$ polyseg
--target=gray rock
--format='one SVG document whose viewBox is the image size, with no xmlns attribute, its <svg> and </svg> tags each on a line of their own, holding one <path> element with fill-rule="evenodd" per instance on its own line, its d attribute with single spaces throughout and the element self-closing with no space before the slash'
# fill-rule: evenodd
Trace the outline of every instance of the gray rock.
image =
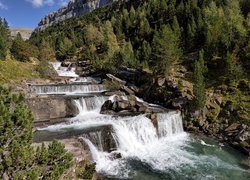
<svg viewBox="0 0 250 180">
<path fill-rule="evenodd" d="M 43 96 L 45 97 L 39 96 L 41 97 L 36 97 L 27 99 L 27 103 L 33 114 L 35 119 L 35 123 L 43 122 L 48 121 L 53 121 L 57 119 L 64 118 L 73 117 L 80 113 L 78 109 L 73 101 L 73 99 L 65 98 L 62 96 L 53 97 L 49 96 Z"/>
<path fill-rule="evenodd" d="M 96 9 L 105 6 L 117 0 L 70 0 L 70 1 L 67 6 L 61 8 L 57 11 L 54 12 L 47 15 L 39 22 L 38 26 L 34 31 L 34 33 L 40 32 L 50 26 L 57 24 L 57 23 L 73 17 L 76 17 L 90 12 Z"/>
<path fill-rule="evenodd" d="M 164 77 L 159 77 L 157 80 L 158 87 L 159 86 L 163 86 L 165 84 L 166 78 Z"/>
<path fill-rule="evenodd" d="M 102 106 L 101 109 L 101 113 L 104 114 L 113 114 L 118 113 L 124 111 L 126 111 L 138 113 L 147 113 L 150 111 L 149 108 L 148 104 L 145 102 L 139 101 L 133 96 L 128 96 L 128 100 L 125 99 L 120 96 L 115 96 L 113 103 L 111 100 L 107 100 Z"/>
<path fill-rule="evenodd" d="M 122 80 L 117 77 L 115 77 L 115 76 L 111 74 L 107 74 L 107 77 L 113 82 L 115 82 L 121 85 L 125 85 L 127 82 Z"/>
</svg>

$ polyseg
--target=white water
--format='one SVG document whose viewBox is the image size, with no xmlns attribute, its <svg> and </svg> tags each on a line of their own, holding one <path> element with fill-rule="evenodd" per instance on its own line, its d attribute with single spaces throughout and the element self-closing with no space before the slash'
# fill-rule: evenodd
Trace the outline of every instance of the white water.
<svg viewBox="0 0 250 180">
<path fill-rule="evenodd" d="M 73 67 L 62 67 L 61 64 L 63 63 L 59 62 L 50 62 L 52 65 L 54 69 L 55 69 L 59 76 L 64 77 L 79 77 L 75 72 L 75 68 Z"/>
<path fill-rule="evenodd" d="M 173 168 L 181 164 L 189 163 L 189 158 L 177 155 L 176 153 L 183 153 L 180 148 L 183 142 L 185 142 L 188 136 L 183 130 L 181 123 L 182 121 L 180 113 L 172 112 L 164 114 L 159 118 L 158 123 L 165 125 L 159 129 L 165 133 L 156 132 L 157 130 L 152 123 L 151 120 L 142 115 L 133 117 L 115 118 L 105 116 L 105 117 L 100 116 L 98 117 L 83 121 L 74 121 L 74 123 L 68 126 L 77 128 L 85 126 L 90 123 L 99 125 L 108 124 L 112 125 L 114 132 L 113 136 L 116 142 L 118 148 L 116 152 L 122 155 L 122 159 L 114 159 L 112 153 L 102 152 L 100 147 L 96 147 L 90 140 L 83 137 L 84 142 L 89 146 L 93 160 L 97 163 L 96 168 L 98 172 L 113 176 L 117 176 L 125 178 L 129 177 L 130 170 L 127 168 L 126 159 L 134 159 L 148 164 L 152 169 L 161 170 L 168 168 Z M 167 124 L 171 124 L 172 129 L 166 126 Z M 68 128 L 66 124 L 64 128 Z M 162 136 L 158 136 L 159 133 Z M 175 162 L 171 161 L 178 160 Z"/>
<path fill-rule="evenodd" d="M 106 91 L 105 86 L 100 84 L 87 84 L 89 85 L 83 84 L 64 84 L 62 85 L 33 85 L 30 87 L 30 91 L 33 93 L 38 94 L 76 94 L 93 93 L 98 93 Z"/>
<path fill-rule="evenodd" d="M 82 83 L 80 82 L 87 83 L 100 83 L 101 82 L 101 78 L 87 77 L 75 77 L 77 78 L 72 78 L 71 77 L 70 82 L 75 82 Z"/>
<path fill-rule="evenodd" d="M 97 96 L 93 97 L 83 97 L 79 99 L 75 100 L 76 105 L 78 108 L 80 112 L 79 116 L 80 115 L 83 115 L 88 112 L 93 111 L 99 113 L 101 109 L 101 107 L 103 104 L 108 98 L 104 96 Z"/>
<path fill-rule="evenodd" d="M 168 112 L 170 113 L 159 113 L 157 114 L 158 122 L 158 129 L 159 135 L 160 137 L 173 136 L 175 135 L 183 132 L 182 118 L 180 114 L 181 113 L 172 112 Z"/>
</svg>

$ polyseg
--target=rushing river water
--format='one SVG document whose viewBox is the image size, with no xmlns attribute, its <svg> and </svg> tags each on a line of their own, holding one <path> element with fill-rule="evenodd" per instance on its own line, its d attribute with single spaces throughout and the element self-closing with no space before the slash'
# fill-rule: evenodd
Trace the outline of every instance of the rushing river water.
<svg viewBox="0 0 250 180">
<path fill-rule="evenodd" d="M 79 115 L 64 123 L 49 126 L 36 131 L 34 141 L 38 142 L 56 139 L 61 139 L 76 136 L 88 147 L 92 158 L 96 165 L 96 171 L 102 175 L 106 179 L 136 179 L 140 180 L 185 179 L 226 179 L 239 180 L 250 179 L 250 173 L 249 166 L 245 165 L 250 162 L 247 158 L 231 148 L 216 141 L 210 138 L 192 135 L 183 131 L 181 113 L 174 111 L 170 112 L 158 113 L 157 124 L 153 124 L 151 120 L 144 115 L 140 115 L 121 117 L 99 114 L 102 104 L 108 99 L 112 100 L 113 97 L 100 96 L 82 96 L 75 100 L 75 104 L 79 111 Z M 51 86 L 39 87 L 33 91 L 39 93 L 64 93 L 64 89 L 68 93 L 73 93 L 76 89 L 81 91 L 81 93 L 89 93 L 89 85 L 80 85 L 81 89 L 78 89 L 79 85 L 68 88 L 68 86 L 63 88 Z M 107 135 L 115 144 L 110 151 L 105 150 L 106 137 Z M 103 88 L 97 89 L 102 93 Z M 106 132 L 104 136 L 103 128 Z M 96 86 L 101 87 L 100 85 L 90 85 Z M 73 76 L 71 71 L 70 75 Z"/>
<path fill-rule="evenodd" d="M 54 138 L 67 137 L 74 135 L 81 136 L 85 129 L 102 126 L 106 124 L 113 126 L 114 132 L 113 136 L 117 143 L 117 150 L 110 153 L 102 151 L 99 147 L 95 146 L 89 139 L 83 138 L 86 143 L 89 147 L 93 159 L 96 163 L 97 172 L 104 175 L 108 179 L 198 179 L 250 179 L 250 174 L 249 170 L 245 164 L 247 160 L 245 156 L 241 155 L 240 153 L 229 147 L 221 144 L 212 139 L 193 135 L 183 132 L 180 125 L 181 117 L 176 114 L 166 114 L 164 119 L 159 124 L 164 126 L 157 129 L 162 132 L 158 134 L 156 129 L 150 120 L 143 116 L 118 118 L 113 118 L 106 116 L 96 116 L 90 113 L 84 117 L 75 119 L 70 123 L 51 126 L 40 130 L 36 135 L 37 140 L 50 140 Z M 121 155 L 121 158 L 114 158 L 114 153 Z M 45 136 L 48 138 L 39 139 Z M 170 125 L 171 129 L 166 125 Z"/>
</svg>

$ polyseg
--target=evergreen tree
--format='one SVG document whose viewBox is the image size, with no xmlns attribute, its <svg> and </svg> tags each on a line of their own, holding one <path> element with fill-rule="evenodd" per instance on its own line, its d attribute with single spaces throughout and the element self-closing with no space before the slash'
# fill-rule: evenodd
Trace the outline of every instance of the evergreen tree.
<svg viewBox="0 0 250 180">
<path fill-rule="evenodd" d="M 58 39 L 58 44 L 56 54 L 57 58 L 61 60 L 64 60 L 71 55 L 72 55 L 71 51 L 72 52 L 73 45 L 71 41 L 71 40 L 64 36 L 63 37 Z"/>
<path fill-rule="evenodd" d="M 35 59 L 38 55 L 38 48 L 35 46 L 26 42 L 22 39 L 22 37 L 20 33 L 18 33 L 16 38 L 14 40 L 12 44 L 12 46 L 10 50 L 13 56 L 18 60 L 23 62 L 27 61 L 31 61 L 30 60 L 31 57 L 35 57 Z"/>
<path fill-rule="evenodd" d="M 39 49 L 39 60 L 50 61 L 55 59 L 56 57 L 56 55 L 54 49 L 52 48 L 51 47 L 48 42 L 46 42 L 43 38 L 40 46 Z"/>
<path fill-rule="evenodd" d="M 12 93 L 10 89 L 0 86 L 0 163 L 0 179 L 3 179 L 3 177 L 10 179 L 38 179 L 38 177 L 44 179 L 58 179 L 61 174 L 68 168 L 72 165 L 72 154 L 68 153 L 64 148 L 64 145 L 56 141 L 52 142 L 47 149 L 44 144 L 38 148 L 36 154 L 33 150 L 32 143 L 32 139 L 33 117 L 30 111 L 25 103 L 24 96 L 19 94 Z"/>
<path fill-rule="evenodd" d="M 130 41 L 126 42 L 123 43 L 122 52 L 123 62 L 124 62 L 126 66 L 133 67 L 134 67 L 134 68 L 138 66 L 138 62 L 135 58 L 135 53 L 134 55 L 133 47 Z"/>
<path fill-rule="evenodd" d="M 0 178 L 3 178 L 3 174 L 11 179 L 22 177 L 26 172 L 32 165 L 32 153 L 33 151 L 31 146 L 32 138 L 32 126 L 33 118 L 30 112 L 27 107 L 24 103 L 24 97 L 21 95 L 12 94 L 10 89 L 0 86 L 0 148 L 0 158 L 1 162 L 0 169 Z"/>
<path fill-rule="evenodd" d="M 206 98 L 205 82 L 204 77 L 204 70 L 205 72 L 204 65 L 203 54 L 204 53 L 200 52 L 199 60 L 197 61 L 195 61 L 194 68 L 194 76 L 193 74 L 194 79 L 194 83 L 193 92 L 195 97 L 194 100 L 195 108 L 200 109 L 198 110 L 203 110 L 204 106 L 205 106 Z"/>
<path fill-rule="evenodd" d="M 155 34 L 153 41 L 152 50 L 152 56 L 151 65 L 153 66 L 155 73 L 159 74 L 163 74 L 167 75 L 179 60 L 181 54 L 181 50 L 179 47 L 179 41 L 178 37 L 176 37 L 172 30 L 169 26 L 163 26 L 159 32 Z"/>
<path fill-rule="evenodd" d="M 8 24 L 6 20 L 1 18 L 0 16 L 0 59 L 5 59 L 5 58 L 10 47 L 10 35 Z"/>
<path fill-rule="evenodd" d="M 174 16 L 172 26 L 172 28 L 175 34 L 178 38 L 180 41 L 181 37 L 181 28 L 180 27 L 176 16 Z"/>
<path fill-rule="evenodd" d="M 152 50 L 149 43 L 148 42 L 144 40 L 142 45 L 141 56 L 141 61 L 143 62 L 144 66 L 148 66 L 148 65 L 152 51 Z"/>
</svg>

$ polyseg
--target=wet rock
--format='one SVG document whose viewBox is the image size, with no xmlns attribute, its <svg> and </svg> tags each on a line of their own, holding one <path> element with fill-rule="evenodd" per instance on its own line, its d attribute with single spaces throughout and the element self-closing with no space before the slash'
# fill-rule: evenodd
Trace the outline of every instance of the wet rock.
<svg viewBox="0 0 250 180">
<path fill-rule="evenodd" d="M 155 127 L 158 128 L 158 122 L 157 117 L 157 113 L 150 113 L 148 114 L 147 115 L 147 116 L 152 122 Z"/>
<path fill-rule="evenodd" d="M 250 139 L 250 134 L 246 131 L 242 131 L 244 132 L 241 132 L 237 135 L 236 140 L 241 141 L 245 141 Z"/>
<path fill-rule="evenodd" d="M 94 127 L 87 130 L 86 129 L 84 133 L 83 131 L 81 136 L 91 141 L 95 146 L 99 150 L 109 152 L 115 151 L 117 148 L 115 140 L 112 134 L 114 130 L 113 129 L 111 125 L 103 125 L 105 126 Z M 79 139 L 86 147 L 87 150 L 89 148 L 84 139 L 80 138 Z"/>
<path fill-rule="evenodd" d="M 123 158 L 122 157 L 121 153 L 117 152 L 112 152 L 111 154 L 111 158 L 112 160 L 117 159 Z"/>
<path fill-rule="evenodd" d="M 73 63 L 71 62 L 62 62 L 61 65 L 63 67 L 72 67 Z"/>
<path fill-rule="evenodd" d="M 111 92 L 105 92 L 105 95 L 108 96 L 118 95 L 119 96 L 125 96 L 125 93 L 121 91 L 113 91 Z"/>
<path fill-rule="evenodd" d="M 108 101 L 105 101 L 101 108 L 101 112 L 105 112 L 112 109 L 113 103 L 111 100 L 106 100 Z"/>
</svg>

